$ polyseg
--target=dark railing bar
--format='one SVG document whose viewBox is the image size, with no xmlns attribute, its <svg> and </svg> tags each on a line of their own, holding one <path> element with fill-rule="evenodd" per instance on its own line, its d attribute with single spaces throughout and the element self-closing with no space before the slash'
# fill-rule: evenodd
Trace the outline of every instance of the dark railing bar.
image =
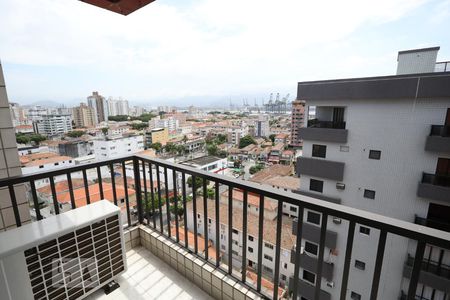
<svg viewBox="0 0 450 300">
<path fill-rule="evenodd" d="M 278 287 L 279 283 L 280 267 L 280 259 L 281 243 L 282 221 L 282 217 L 283 203 L 282 201 L 278 201 L 277 221 L 276 234 L 276 239 L 275 260 L 275 267 L 274 280 L 273 299 L 276 300 L 278 299 Z M 320 263 L 320 258 L 319 261 Z"/>
<path fill-rule="evenodd" d="M 37 195 L 36 188 L 34 180 L 31 180 L 30 183 L 30 187 L 32 195 L 34 207 L 35 208 L 37 220 L 42 220 L 43 218 L 40 212 L 39 204 Z"/>
<path fill-rule="evenodd" d="M 97 166 L 97 178 L 99 186 L 100 195 L 100 199 L 104 199 L 104 195 L 103 184 L 102 179 L 101 170 L 100 166 Z"/>
<path fill-rule="evenodd" d="M 208 217 L 207 188 L 207 181 L 204 177 L 203 180 L 203 198 L 204 218 L 204 244 L 205 249 L 204 251 L 205 259 L 207 262 L 209 257 L 208 242 Z"/>
<path fill-rule="evenodd" d="M 378 244 L 377 253 L 375 264 L 374 272 L 372 281 L 372 285 L 370 298 L 371 300 L 375 300 L 377 299 L 379 284 L 381 273 L 384 254 L 386 242 L 387 232 L 383 230 L 380 233 Z"/>
<path fill-rule="evenodd" d="M 378 229 L 382 229 L 394 234 L 417 240 L 423 240 L 427 243 L 450 249 L 450 233 L 431 228 L 421 226 L 413 223 L 391 218 L 377 214 L 350 207 L 325 201 L 310 197 L 280 190 L 248 181 L 227 177 L 202 170 L 193 168 L 183 165 L 165 161 L 157 158 L 152 158 L 151 161 L 156 161 L 178 171 L 184 171 L 196 176 L 204 177 L 209 180 L 244 190 L 246 190 L 250 193 L 262 194 L 266 197 L 272 198 L 275 200 L 281 200 L 286 204 L 300 205 L 307 209 L 315 210 L 336 217 L 362 224 L 366 226 Z M 148 158 L 142 157 L 148 160 Z"/>
<path fill-rule="evenodd" d="M 132 226 L 131 223 L 130 207 L 129 203 L 128 188 L 127 178 L 126 174 L 126 170 L 125 161 L 123 161 L 122 164 L 122 173 L 124 185 L 124 192 L 125 196 L 126 208 L 127 218 L 129 226 Z"/>
<path fill-rule="evenodd" d="M 167 167 L 164 167 L 164 183 L 165 189 L 166 207 L 166 212 L 167 228 L 168 236 L 170 239 L 171 235 L 171 220 L 170 211 L 169 192 L 169 187 L 168 180 Z M 172 170 L 172 172 L 175 172 L 175 170 Z"/>
<path fill-rule="evenodd" d="M 57 196 L 55 186 L 54 180 L 53 176 L 50 176 L 49 178 L 51 189 L 53 201 L 54 208 L 55 210 L 55 214 L 59 214 L 59 204 L 57 200 Z"/>
<path fill-rule="evenodd" d="M 20 215 L 18 208 L 15 192 L 14 187 L 12 184 L 8 186 L 10 197 L 11 203 L 13 210 L 16 223 L 16 226 L 19 227 L 21 226 L 21 222 Z"/>
<path fill-rule="evenodd" d="M 220 267 L 220 231 L 219 233 L 220 221 L 219 223 L 220 216 L 219 212 L 220 208 L 219 189 L 219 183 L 215 181 L 215 225 L 216 245 L 216 267 Z"/>
<path fill-rule="evenodd" d="M 162 204 L 161 201 L 161 185 L 160 176 L 159 165 L 156 165 L 157 184 L 158 200 L 159 215 L 160 231 L 162 232 L 164 231 L 163 222 Z"/>
<path fill-rule="evenodd" d="M 139 159 L 134 157 L 133 161 L 134 181 L 135 190 L 136 196 L 136 203 L 137 207 L 138 219 L 139 223 L 143 223 L 143 219 L 144 213 L 143 215 L 142 194 L 141 181 L 140 172 L 140 168 Z"/>
<path fill-rule="evenodd" d="M 228 238 L 228 274 L 232 274 L 232 251 L 233 231 L 233 207 L 232 202 L 233 204 L 233 197 L 232 199 L 233 193 L 233 187 L 229 186 L 228 187 Z"/>
<path fill-rule="evenodd" d="M 242 267 L 241 265 L 242 273 L 242 282 L 246 283 L 246 279 L 247 255 L 247 238 L 248 240 L 247 233 L 247 216 L 248 196 L 248 192 L 244 190 L 243 195 L 243 219 L 242 224 L 243 228 L 242 243 Z"/>
<path fill-rule="evenodd" d="M 410 300 L 414 300 L 416 293 L 417 286 L 419 277 L 421 271 L 421 267 L 423 259 L 426 243 L 422 242 L 423 241 L 418 241 L 412 270 L 408 289 L 408 295 L 407 299 Z"/>
<path fill-rule="evenodd" d="M 341 300 L 345 300 L 346 299 L 348 280 L 349 272 L 350 268 L 351 258 L 353 246 L 355 227 L 355 223 L 352 221 L 350 221 L 349 224 L 347 239 L 345 258 L 344 265 L 341 288 L 340 298 Z"/>
<path fill-rule="evenodd" d="M 88 204 L 90 204 L 90 195 L 88 182 L 87 178 L 86 169 L 83 169 L 82 174 L 83 178 L 84 190 L 85 188 L 86 202 Z"/>
<path fill-rule="evenodd" d="M 118 206 L 117 194 L 116 190 L 115 177 L 114 165 L 112 163 L 109 165 L 111 176 L 111 180 L 113 195 L 113 200 L 115 205 Z"/>
<path fill-rule="evenodd" d="M 304 211 L 303 207 L 298 207 L 297 234 L 296 242 L 295 255 L 294 274 L 293 299 L 298 299 L 298 289 L 299 273 L 300 269 L 301 251 L 301 243 L 302 237 L 303 219 Z"/>
<path fill-rule="evenodd" d="M 328 219 L 328 215 L 324 213 L 322 213 L 321 220 L 322 221 L 321 226 L 320 237 L 319 252 L 317 264 L 316 282 L 315 285 L 315 299 L 320 299 L 321 285 L 322 277 L 322 273 L 324 257 L 326 234 Z"/>
<path fill-rule="evenodd" d="M 182 183 L 181 181 L 182 187 L 182 197 L 183 205 L 184 211 L 183 209 L 184 227 L 184 239 L 185 246 L 188 250 L 189 247 L 188 242 L 188 237 L 187 218 L 187 205 L 186 186 L 185 174 L 183 171 L 182 176 Z"/>
<path fill-rule="evenodd" d="M 69 191 L 71 203 L 72 210 L 76 208 L 76 204 L 74 194 L 73 184 L 72 179 L 70 171 L 68 174 L 67 172 L 67 178 Z"/>
<path fill-rule="evenodd" d="M 144 190 L 144 196 L 143 201 L 145 201 L 144 205 L 145 207 L 145 213 L 147 221 L 147 225 L 151 224 L 150 223 L 150 216 L 148 199 L 147 180 L 145 164 L 146 164 L 142 159 L 142 170 L 143 174 Z"/>
<path fill-rule="evenodd" d="M 156 229 L 156 224 L 155 205 L 154 189 L 153 174 L 153 168 L 151 163 L 149 161 L 148 165 L 149 173 L 150 187 L 151 191 L 150 192 L 151 198 L 151 202 L 152 218 L 153 228 Z M 149 221 L 150 223 L 150 219 L 149 217 Z"/>
<path fill-rule="evenodd" d="M 261 290 L 261 283 L 262 265 L 263 247 L 264 216 L 264 195 L 260 193 L 259 206 L 259 212 L 258 241 L 258 245 L 257 249 L 258 253 L 257 274 L 257 291 L 260 292 Z"/>
<path fill-rule="evenodd" d="M 197 232 L 197 225 L 198 227 L 197 220 L 197 206 L 196 199 L 197 201 L 196 192 L 196 178 L 195 176 L 191 176 L 192 180 L 192 185 L 193 205 L 193 217 L 194 223 L 193 221 L 194 237 L 194 251 L 197 255 L 198 251 L 198 247 Z"/>
<path fill-rule="evenodd" d="M 173 183 L 174 204 L 175 206 L 175 222 L 176 238 L 176 242 L 179 243 L 179 222 L 178 217 L 179 219 L 178 210 L 178 199 L 177 180 L 177 176 L 176 171 L 172 171 Z"/>
</svg>

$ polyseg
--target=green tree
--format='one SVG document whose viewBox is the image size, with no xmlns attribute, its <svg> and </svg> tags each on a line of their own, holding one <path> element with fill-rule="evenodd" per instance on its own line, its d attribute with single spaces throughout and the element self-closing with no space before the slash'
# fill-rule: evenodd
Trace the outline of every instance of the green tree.
<svg viewBox="0 0 450 300">
<path fill-rule="evenodd" d="M 38 145 L 42 142 L 48 139 L 44 136 L 39 134 L 33 134 L 31 135 L 30 136 L 30 140 L 36 144 L 37 145 Z"/>
<path fill-rule="evenodd" d="M 159 210 L 159 206 L 161 203 L 161 207 L 165 205 L 165 198 L 158 199 L 158 197 L 155 193 L 154 198 L 153 202 L 152 200 L 151 193 L 147 191 L 147 195 L 143 194 L 143 199 L 142 203 L 144 212 L 148 211 L 147 210 L 147 209 L 151 212 L 154 210 Z"/>
<path fill-rule="evenodd" d="M 148 127 L 148 123 L 136 123 L 131 125 L 132 129 L 137 130 L 143 130 L 143 129 Z"/>
<path fill-rule="evenodd" d="M 275 136 L 275 134 L 271 134 L 270 136 L 269 134 L 269 138 L 271 141 L 273 145 L 274 143 L 276 134 Z"/>
<path fill-rule="evenodd" d="M 186 153 L 187 152 L 187 148 L 183 145 L 177 145 L 176 147 L 176 151 L 178 155 L 182 155 Z"/>
<path fill-rule="evenodd" d="M 218 144 L 222 144 L 226 142 L 227 140 L 227 135 L 223 134 L 218 134 L 216 137 L 216 143 Z"/>
<path fill-rule="evenodd" d="M 239 142 L 239 148 L 241 148 L 241 149 L 251 144 L 256 144 L 256 142 L 252 136 L 248 135 L 247 135 L 243 137 L 242 137 Z"/>
<path fill-rule="evenodd" d="M 223 150 L 220 150 L 217 152 L 217 156 L 221 158 L 223 158 L 227 157 L 228 154 L 227 151 Z"/>
<path fill-rule="evenodd" d="M 171 154 L 175 154 L 177 152 L 177 148 L 175 144 L 173 143 L 167 143 L 165 147 L 164 148 L 165 151 Z"/>
<path fill-rule="evenodd" d="M 249 168 L 249 172 L 250 174 L 254 174 L 265 168 L 266 167 L 262 164 L 258 164 Z"/>
<path fill-rule="evenodd" d="M 154 149 L 155 151 L 159 153 L 160 152 L 162 148 L 162 144 L 158 142 L 154 143 L 153 142 L 150 146 L 150 148 Z"/>
<path fill-rule="evenodd" d="M 72 138 L 76 138 L 81 137 L 84 133 L 85 135 L 85 131 L 79 130 L 75 130 L 68 132 L 66 135 Z"/>
<path fill-rule="evenodd" d="M 201 186 L 202 188 L 203 182 L 203 178 L 199 177 L 195 177 L 195 188 L 193 189 L 198 190 Z M 192 188 L 193 186 L 193 181 L 192 176 L 187 179 L 187 181 L 188 187 Z M 208 179 L 206 183 L 208 186 L 209 182 Z"/>
<path fill-rule="evenodd" d="M 218 154 L 218 150 L 219 150 L 216 144 L 213 143 L 213 144 L 206 145 L 208 146 L 206 147 L 208 155 L 215 156 Z"/>
<path fill-rule="evenodd" d="M 126 121 L 130 118 L 129 117 L 128 115 L 118 115 L 114 116 L 109 116 L 108 119 L 109 121 L 113 121 L 120 122 Z"/>
<path fill-rule="evenodd" d="M 108 127 L 104 127 L 102 128 L 101 129 L 101 130 L 104 136 L 105 134 L 105 137 L 108 133 L 109 128 Z"/>
<path fill-rule="evenodd" d="M 26 144 L 30 143 L 31 140 L 30 140 L 29 136 L 25 135 L 21 133 L 17 133 L 19 134 L 16 134 L 16 142 L 19 144 Z"/>
</svg>

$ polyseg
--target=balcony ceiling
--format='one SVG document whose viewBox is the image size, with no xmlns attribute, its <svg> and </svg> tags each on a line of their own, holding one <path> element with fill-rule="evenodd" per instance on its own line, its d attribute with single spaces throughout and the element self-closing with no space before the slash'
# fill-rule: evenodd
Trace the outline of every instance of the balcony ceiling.
<svg viewBox="0 0 450 300">
<path fill-rule="evenodd" d="M 80 1 L 106 9 L 123 15 L 127 15 L 141 8 L 154 1 L 155 0 L 80 0 Z"/>
</svg>

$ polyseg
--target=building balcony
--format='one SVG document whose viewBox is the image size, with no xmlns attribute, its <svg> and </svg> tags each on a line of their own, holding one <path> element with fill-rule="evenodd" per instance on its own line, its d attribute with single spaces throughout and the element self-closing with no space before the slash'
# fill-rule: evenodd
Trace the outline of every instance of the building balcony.
<svg viewBox="0 0 450 300">
<path fill-rule="evenodd" d="M 343 181 L 345 163 L 321 159 L 311 158 L 301 156 L 297 158 L 296 171 L 297 175 L 306 175 L 316 177 L 329 179 L 339 181 Z"/>
<path fill-rule="evenodd" d="M 415 218 L 415 224 L 419 224 L 420 225 L 429 227 L 444 231 L 446 231 L 450 232 L 450 223 L 443 222 L 439 220 L 429 219 L 431 218 L 423 218 L 416 215 Z"/>
<path fill-rule="evenodd" d="M 142 155 L 133 155 L 113 159 L 9 178 L 0 180 L 0 189 L 5 197 L 9 196 L 12 204 L 9 217 L 3 219 L 4 223 L 13 221 L 15 225 L 5 232 L 0 233 L 0 261 L 8 266 L 0 275 L 0 287 L 8 286 L 11 290 L 27 290 L 31 297 L 19 297 L 25 300 L 58 293 L 58 299 L 86 297 L 90 299 L 111 298 L 160 299 L 207 299 L 211 297 L 219 299 L 298 299 L 300 295 L 309 299 L 330 299 L 331 294 L 325 290 L 320 279 L 313 286 L 302 279 L 300 268 L 314 268 L 317 278 L 334 279 L 339 282 L 332 292 L 338 295 L 351 296 L 346 284 L 353 282 L 349 272 L 352 248 L 345 249 L 345 245 L 353 245 L 354 233 L 344 237 L 343 247 L 334 253 L 343 266 L 343 274 L 338 274 L 328 262 L 328 250 L 337 248 L 337 234 L 327 229 L 327 221 L 318 226 L 289 219 L 280 213 L 272 214 L 275 207 L 281 212 L 284 204 L 296 206 L 300 216 L 307 209 L 338 218 L 349 225 L 349 233 L 358 224 L 389 234 L 401 236 L 423 245 L 428 242 L 445 249 L 450 249 L 450 233 L 402 221 L 245 181 Z M 72 261 L 74 257 L 81 261 L 88 257 L 85 253 L 95 254 L 98 260 L 90 261 L 90 266 L 98 265 L 99 271 L 95 289 L 74 289 L 67 283 L 66 272 L 58 276 L 58 287 L 53 287 L 53 282 L 45 277 L 50 271 L 47 266 L 56 253 L 67 268 L 65 260 Z M 379 278 L 385 275 L 382 268 L 384 247 L 397 247 L 384 241 L 381 234 L 375 269 L 367 288 L 378 290 Z M 418 247 L 410 276 L 410 291 L 417 288 L 417 278 L 426 272 L 420 267 L 425 248 Z M 80 221 L 91 223 L 92 239 L 85 237 L 85 231 L 75 228 L 71 236 L 64 230 L 57 231 L 60 225 L 69 226 Z M 302 239 L 316 243 L 318 248 L 317 260 L 299 254 Z M 97 213 L 99 202 L 115 212 L 115 220 L 106 218 L 106 224 L 92 216 Z M 234 230 L 241 231 L 241 253 L 235 255 L 231 238 L 214 238 L 222 236 L 231 237 Z M 32 227 L 41 229 L 32 231 L 34 237 L 44 244 L 34 246 L 30 240 L 14 238 Z M 28 205 L 35 219 L 30 224 L 23 224 L 21 218 L 24 205 Z M 108 284 L 113 280 L 121 286 L 106 297 L 100 288 Z M 109 277 L 106 266 L 113 270 L 122 257 L 127 267 Z M 243 191 L 242 205 L 237 208 L 232 200 L 235 189 Z M 18 195 L 19 187 L 26 187 L 28 203 L 24 203 Z M 29 250 L 12 252 L 10 245 L 20 242 Z M 189 177 L 201 182 L 196 191 L 187 184 Z M 116 257 L 119 236 L 125 255 Z M 247 210 L 250 206 L 265 207 L 250 215 Z M 48 231 L 61 236 L 47 243 Z M 37 264 L 35 259 L 43 254 L 46 261 L 44 265 Z M 18 273 L 19 269 L 26 270 L 25 258 L 32 273 Z M 216 192 L 206 198 L 208 188 Z M 105 237 L 99 227 L 106 228 L 108 233 Z M 197 226 L 197 218 L 201 214 L 202 223 Z M 18 261 L 5 259 L 12 256 L 22 260 Z M 383 290 L 378 299 L 387 298 Z M 113 249 L 105 256 L 105 247 Z M 229 196 L 223 199 L 218 196 L 224 193 Z M 198 201 L 204 206 L 190 205 Z M 49 222 L 59 226 L 43 226 Z M 115 231 L 109 227 L 113 223 L 116 227 Z M 73 291 L 78 297 L 69 297 Z M 250 198 L 248 193 L 259 196 Z M 74 218 L 73 214 L 79 214 L 80 218 Z M 48 247 L 54 248 L 57 252 L 50 251 Z"/>
<path fill-rule="evenodd" d="M 450 126 L 440 125 L 432 125 L 430 134 L 426 140 L 425 150 L 428 151 L 446 153 L 450 152 Z"/>
<path fill-rule="evenodd" d="M 305 252 L 301 255 L 300 260 L 300 267 L 315 273 L 317 272 L 318 261 L 317 257 L 315 257 Z M 333 281 L 333 273 L 334 265 L 333 263 L 325 262 L 325 260 L 322 264 L 322 277 L 329 281 Z M 291 252 L 291 263 L 295 265 L 295 250 L 294 248 Z"/>
<path fill-rule="evenodd" d="M 435 200 L 446 202 L 450 202 L 450 176 L 439 175 L 435 174 L 423 173 L 422 180 L 419 184 L 417 194 L 418 198 L 419 197 Z"/>
<path fill-rule="evenodd" d="M 316 119 L 308 120 L 308 127 L 304 128 L 299 128 L 298 134 L 301 139 L 306 140 L 318 141 L 338 143 L 347 143 L 348 130 L 345 129 L 346 123 L 344 122 L 320 121 Z"/>
<path fill-rule="evenodd" d="M 435 289 L 448 293 L 450 292 L 450 266 L 444 265 L 434 261 L 428 260 L 422 260 L 420 267 L 421 272 L 418 278 L 418 282 Z M 409 255 L 405 263 L 403 272 L 403 276 L 410 279 L 414 263 L 414 257 Z"/>
</svg>

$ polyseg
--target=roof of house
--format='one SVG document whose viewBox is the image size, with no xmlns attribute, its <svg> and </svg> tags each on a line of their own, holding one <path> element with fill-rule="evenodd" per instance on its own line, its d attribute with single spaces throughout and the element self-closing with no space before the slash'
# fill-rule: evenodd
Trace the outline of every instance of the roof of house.
<svg viewBox="0 0 450 300">
<path fill-rule="evenodd" d="M 288 134 L 284 133 L 280 133 L 276 135 L 275 138 L 278 139 L 283 139 L 288 137 Z"/>
<path fill-rule="evenodd" d="M 259 207 L 260 196 L 258 194 L 249 192 L 247 195 L 247 198 L 248 204 L 254 206 Z M 266 197 L 264 203 L 264 209 L 267 210 L 274 211 L 277 209 L 277 205 L 276 201 Z M 235 188 L 234 190 L 233 188 L 233 200 L 243 202 L 244 196 L 243 190 Z M 228 199 L 228 191 L 224 191 L 220 196 L 224 199 Z"/>
<path fill-rule="evenodd" d="M 282 216 L 281 245 L 283 249 L 290 251 L 296 242 L 296 237 L 292 233 L 292 219 L 286 216 Z M 277 224 L 277 220 L 264 219 L 263 226 L 263 231 L 264 241 L 271 243 L 271 244 L 276 245 Z M 259 217 L 252 214 L 247 214 L 247 234 L 256 238 L 258 237 Z M 232 216 L 233 228 L 242 231 L 243 229 L 243 214 L 241 209 L 235 208 Z M 222 224 L 228 225 L 229 221 L 228 216 L 228 205 L 226 204 L 220 203 L 219 208 L 219 219 Z M 198 213 L 202 215 L 204 211 L 203 199 L 200 197 L 196 199 L 196 208 Z M 215 205 L 208 205 L 208 217 L 215 221 Z M 193 206 L 193 201 L 187 202 L 187 209 L 192 212 Z"/>
<path fill-rule="evenodd" d="M 280 176 L 278 175 L 271 178 L 269 178 L 265 181 L 261 183 L 264 184 L 287 189 L 294 190 L 299 189 L 300 183 L 300 179 L 296 177 L 290 176 Z"/>
<path fill-rule="evenodd" d="M 273 165 L 258 172 L 251 177 L 250 180 L 251 181 L 259 183 L 263 183 L 267 180 L 275 176 L 286 176 L 291 175 L 292 171 L 292 167 L 291 166 L 281 165 Z"/>
<path fill-rule="evenodd" d="M 52 157 L 45 159 L 41 159 L 33 161 L 26 163 L 22 164 L 26 167 L 38 166 L 48 164 L 52 164 L 63 161 L 72 160 L 73 158 L 69 156 L 58 156 L 60 155 Z"/>
</svg>

